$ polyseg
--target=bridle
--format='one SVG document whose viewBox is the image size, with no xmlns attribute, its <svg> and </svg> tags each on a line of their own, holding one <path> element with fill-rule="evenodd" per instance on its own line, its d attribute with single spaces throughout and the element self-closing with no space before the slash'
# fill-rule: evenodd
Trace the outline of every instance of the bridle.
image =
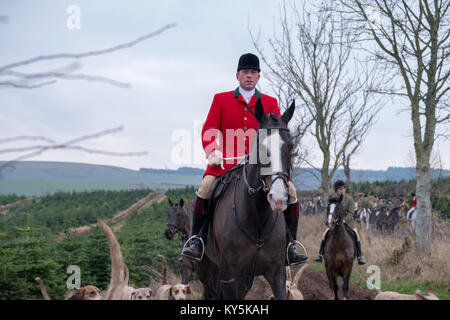
<svg viewBox="0 0 450 320">
<path fill-rule="evenodd" d="M 288 172 L 279 171 L 268 175 L 260 175 L 260 179 L 261 183 L 258 187 L 252 187 L 249 183 L 247 178 L 246 167 L 250 155 L 246 154 L 244 159 L 243 178 L 245 184 L 247 188 L 248 194 L 253 195 L 262 190 L 266 193 L 269 192 L 269 188 L 267 188 L 264 178 L 268 176 L 275 177 L 271 182 L 272 184 L 278 179 L 282 179 L 286 188 L 288 188 L 288 183 L 290 176 Z M 265 130 L 272 130 L 277 129 L 283 131 L 291 131 L 287 127 L 273 126 L 265 128 L 261 128 L 258 120 L 254 112 L 246 105 L 247 110 L 253 115 L 258 122 L 258 127 L 256 132 L 257 144 L 256 152 L 257 158 L 257 164 L 260 164 L 259 153 L 259 140 L 260 130 L 264 129 Z"/>
<path fill-rule="evenodd" d="M 331 218 L 334 218 L 335 222 L 335 225 L 341 225 L 343 221 L 342 218 L 342 205 L 338 202 L 336 203 L 334 202 L 329 204 L 330 210 L 332 212 L 328 213 L 328 219 L 327 224 L 330 228 Z M 341 215 L 338 217 L 336 214 L 336 207 L 339 207 L 337 206 L 341 206 L 340 211 L 341 209 Z"/>
<path fill-rule="evenodd" d="M 183 208 L 180 207 L 180 210 L 176 210 L 176 220 L 175 218 L 176 224 L 170 223 L 168 221 L 167 226 L 167 227 L 171 227 L 175 230 L 173 232 L 171 231 L 174 235 L 178 233 L 182 236 L 186 235 L 180 228 L 179 222 L 183 222 L 184 214 L 185 214 Z"/>
</svg>

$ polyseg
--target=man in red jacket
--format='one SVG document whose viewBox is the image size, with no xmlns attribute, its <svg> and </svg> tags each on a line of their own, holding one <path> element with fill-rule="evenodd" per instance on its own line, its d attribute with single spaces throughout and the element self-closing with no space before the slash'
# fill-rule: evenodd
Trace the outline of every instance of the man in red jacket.
<svg viewBox="0 0 450 320">
<path fill-rule="evenodd" d="M 412 205 L 410 209 L 407 213 L 407 218 L 409 221 L 412 217 L 412 215 L 416 209 L 417 201 L 417 199 L 415 193 L 411 193 L 411 197 Z"/>
<path fill-rule="evenodd" d="M 249 53 L 241 56 L 239 60 L 236 76 L 240 86 L 233 91 L 220 93 L 215 95 L 209 112 L 202 130 L 202 142 L 208 163 L 203 179 L 196 193 L 195 197 L 191 228 L 191 245 L 183 250 L 183 254 L 197 259 L 201 257 L 202 245 L 198 235 L 202 226 L 208 217 L 207 212 L 208 200 L 220 177 L 238 163 L 236 158 L 250 153 L 250 147 L 258 127 L 258 123 L 254 116 L 248 111 L 247 107 L 255 113 L 255 104 L 259 98 L 266 114 L 271 113 L 281 116 L 279 107 L 276 99 L 261 93 L 255 88 L 260 76 L 259 60 L 257 56 Z M 297 200 L 296 190 L 293 183 L 289 181 L 289 203 L 284 213 L 286 223 L 293 238 L 296 239 L 299 214 L 299 204 Z M 308 261 L 308 256 L 296 252 L 293 243 L 289 243 L 288 239 L 289 246 L 287 260 L 291 265 Z"/>
</svg>

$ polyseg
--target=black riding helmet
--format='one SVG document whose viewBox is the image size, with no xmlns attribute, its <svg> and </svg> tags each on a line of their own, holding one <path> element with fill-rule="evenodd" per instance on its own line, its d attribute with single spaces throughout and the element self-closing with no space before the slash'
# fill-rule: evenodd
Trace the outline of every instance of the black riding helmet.
<svg viewBox="0 0 450 320">
<path fill-rule="evenodd" d="M 340 180 L 337 180 L 334 184 L 334 189 L 335 191 L 340 188 L 343 187 L 345 188 L 345 184 L 344 181 Z"/>
</svg>

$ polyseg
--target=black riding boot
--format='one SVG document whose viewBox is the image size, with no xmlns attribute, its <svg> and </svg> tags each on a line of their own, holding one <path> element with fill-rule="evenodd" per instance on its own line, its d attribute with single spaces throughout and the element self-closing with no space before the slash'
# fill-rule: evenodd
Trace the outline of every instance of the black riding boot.
<svg viewBox="0 0 450 320">
<path fill-rule="evenodd" d="M 288 205 L 288 207 L 284 213 L 287 226 L 291 236 L 293 240 L 296 240 L 297 230 L 298 226 L 299 206 L 298 200 L 297 202 Z M 305 254 L 299 254 L 295 249 L 295 242 L 290 242 L 289 234 L 287 231 L 286 236 L 288 247 L 286 259 L 286 265 L 293 265 L 301 263 L 308 261 L 308 256 Z"/>
<path fill-rule="evenodd" d="M 360 241 L 356 241 L 356 252 L 358 263 L 359 265 L 363 265 L 366 264 L 366 260 L 365 259 L 362 255 L 361 250 L 361 246 Z"/>
<path fill-rule="evenodd" d="M 183 249 L 182 254 L 196 259 L 200 259 L 203 251 L 202 244 L 200 237 L 202 238 L 203 242 L 205 242 L 205 238 L 200 234 L 200 230 L 208 218 L 207 209 L 208 199 L 203 199 L 199 197 L 196 192 L 194 203 L 194 209 L 192 215 L 190 236 L 197 236 L 189 240 L 190 246 Z"/>
<path fill-rule="evenodd" d="M 321 240 L 321 242 L 318 256 L 313 260 L 317 262 L 322 262 L 324 250 L 325 242 L 325 240 Z"/>
</svg>

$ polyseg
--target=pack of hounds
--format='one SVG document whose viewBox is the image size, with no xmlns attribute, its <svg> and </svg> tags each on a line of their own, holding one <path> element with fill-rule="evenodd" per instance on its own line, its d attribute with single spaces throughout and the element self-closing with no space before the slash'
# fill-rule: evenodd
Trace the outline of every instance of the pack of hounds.
<svg viewBox="0 0 450 320">
<path fill-rule="evenodd" d="M 167 262 L 164 256 L 160 254 L 158 256 L 162 259 L 163 263 L 162 284 L 154 293 L 150 287 L 142 288 L 134 288 L 129 285 L 129 274 L 128 269 L 124 263 L 119 243 L 111 229 L 105 222 L 99 219 L 99 223 L 105 234 L 110 248 L 111 260 L 112 267 L 110 283 L 107 290 L 102 293 L 100 289 L 93 285 L 89 285 L 82 287 L 71 294 L 67 300 L 186 300 L 191 293 L 190 285 L 180 284 L 169 284 L 167 274 Z M 304 300 L 303 296 L 298 287 L 299 280 L 308 263 L 300 268 L 292 279 L 290 266 L 286 266 L 286 292 L 288 300 Z M 45 300 L 51 300 L 47 292 L 45 285 L 38 276 L 35 280 L 40 286 L 42 295 Z M 274 299 L 272 294 L 268 299 Z"/>
<path fill-rule="evenodd" d="M 167 262 L 163 255 L 159 255 L 163 262 L 163 274 L 162 283 L 154 293 L 150 287 L 140 288 L 134 288 L 129 285 L 129 274 L 128 269 L 124 263 L 119 243 L 111 229 L 105 222 L 99 220 L 99 223 L 108 241 L 111 257 L 111 276 L 110 283 L 106 291 L 102 293 L 99 288 L 93 285 L 89 285 L 82 287 L 74 292 L 70 293 L 67 300 L 186 300 L 191 291 L 189 285 L 179 284 L 169 284 L 167 279 Z M 45 300 L 51 300 L 47 292 L 44 282 L 38 277 L 34 279 L 40 286 L 42 295 Z"/>
</svg>

